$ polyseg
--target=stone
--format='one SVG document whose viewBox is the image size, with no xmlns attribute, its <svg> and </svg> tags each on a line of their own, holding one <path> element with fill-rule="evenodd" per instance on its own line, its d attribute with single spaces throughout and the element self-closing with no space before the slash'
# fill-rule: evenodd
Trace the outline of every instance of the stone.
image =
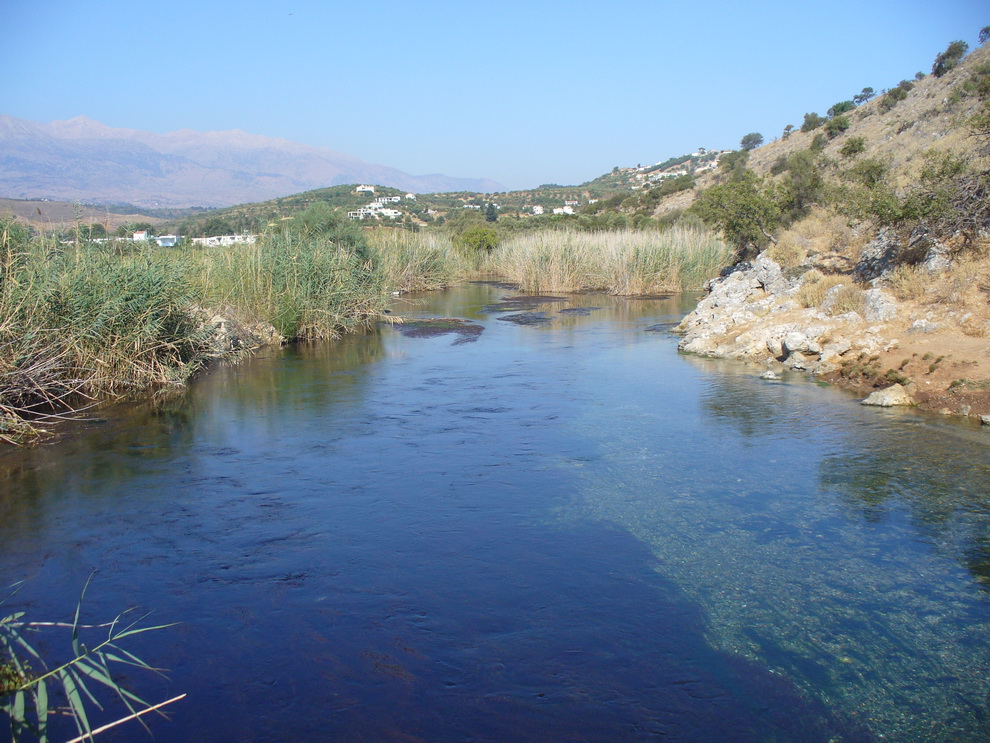
<svg viewBox="0 0 990 743">
<path fill-rule="evenodd" d="M 940 324 L 924 319 L 919 319 L 912 323 L 908 330 L 909 333 L 930 333 L 935 332 L 941 328 Z"/>
<path fill-rule="evenodd" d="M 869 322 L 883 322 L 891 320 L 895 318 L 897 314 L 897 304 L 888 294 L 881 289 L 874 288 L 866 291 L 865 298 L 864 317 Z"/>
<path fill-rule="evenodd" d="M 865 405 L 882 407 L 903 406 L 907 406 L 915 404 L 913 400 L 905 388 L 899 384 L 895 384 L 882 390 L 878 390 L 869 395 L 861 404 Z"/>
<path fill-rule="evenodd" d="M 761 253 L 753 260 L 752 271 L 756 280 L 766 293 L 773 295 L 782 293 L 790 287 L 790 283 L 784 276 L 779 265 L 765 254 Z"/>
<path fill-rule="evenodd" d="M 980 418 L 982 425 L 990 426 L 990 415 L 981 415 Z"/>
<path fill-rule="evenodd" d="M 766 380 L 780 380 L 781 378 L 778 374 L 771 370 L 768 370 L 760 374 L 760 378 Z M 989 419 L 990 419 L 990 416 L 984 416 Z M 987 421 L 990 422 L 990 420 Z"/>
</svg>

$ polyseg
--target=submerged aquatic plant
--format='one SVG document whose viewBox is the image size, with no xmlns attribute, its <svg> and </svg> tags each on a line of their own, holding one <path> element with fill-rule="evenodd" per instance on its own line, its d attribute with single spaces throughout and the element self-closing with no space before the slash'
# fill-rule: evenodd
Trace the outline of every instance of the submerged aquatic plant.
<svg viewBox="0 0 990 743">
<path fill-rule="evenodd" d="M 147 729 L 142 716 L 184 698 L 184 694 L 156 705 L 149 704 L 114 678 L 111 668 L 123 666 L 161 672 L 121 646 L 121 641 L 138 634 L 165 628 L 173 625 L 139 626 L 144 617 L 126 621 L 124 611 L 110 622 L 94 625 L 80 623 L 82 604 L 89 581 L 87 580 L 71 623 L 26 621 L 23 612 L 16 612 L 0 617 L 0 711 L 8 716 L 13 742 L 34 738 L 44 743 L 49 740 L 49 723 L 54 716 L 66 715 L 72 718 L 78 733 L 71 743 L 92 740 L 95 735 L 135 718 Z M 27 637 L 44 629 L 64 629 L 70 632 L 71 658 L 51 668 Z M 102 690 L 112 692 L 129 711 L 128 715 L 94 729 L 90 722 L 92 708 L 104 709 L 96 696 Z M 80 638 L 83 630 L 105 630 L 106 635 L 90 647 Z M 0 607 L 9 600 L 9 596 L 0 600 Z"/>
</svg>

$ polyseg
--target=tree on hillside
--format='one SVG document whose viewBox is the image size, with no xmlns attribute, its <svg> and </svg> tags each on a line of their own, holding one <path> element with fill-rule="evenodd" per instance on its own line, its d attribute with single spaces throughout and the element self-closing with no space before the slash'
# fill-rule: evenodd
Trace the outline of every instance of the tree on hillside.
<svg viewBox="0 0 990 743">
<path fill-rule="evenodd" d="M 743 136 L 740 142 L 741 149 L 748 151 L 756 148 L 763 144 L 763 137 L 761 133 L 753 132 Z"/>
<path fill-rule="evenodd" d="M 485 208 L 485 220 L 488 222 L 496 222 L 498 219 L 498 213 L 496 205 L 492 202 L 488 202 Z"/>
<path fill-rule="evenodd" d="M 932 74 L 936 77 L 940 77 L 956 67 L 963 58 L 968 50 L 968 44 L 964 41 L 958 40 L 950 43 L 944 52 L 940 53 L 935 59 L 932 69 Z"/>
<path fill-rule="evenodd" d="M 990 38 L 990 26 L 985 26 L 980 30 L 978 40 L 981 45 L 987 42 Z"/>
<path fill-rule="evenodd" d="M 785 126 L 782 136 L 785 140 L 788 136 L 789 137 L 795 126 L 789 124 Z"/>
<path fill-rule="evenodd" d="M 853 104 L 860 105 L 872 99 L 876 94 L 872 87 L 864 87 L 861 92 L 853 97 Z"/>
<path fill-rule="evenodd" d="M 804 114 L 804 120 L 801 128 L 801 132 L 809 132 L 823 125 L 828 120 L 824 117 L 820 117 L 816 112 L 813 112 Z"/>
<path fill-rule="evenodd" d="M 768 242 L 775 242 L 771 234 L 781 223 L 781 211 L 769 188 L 765 187 L 761 179 L 751 171 L 746 171 L 738 179 L 728 183 L 711 187 L 703 191 L 690 209 L 707 224 L 721 231 L 726 239 L 735 246 L 737 259 L 744 260 L 759 252 Z"/>
<path fill-rule="evenodd" d="M 854 110 L 855 106 L 854 102 L 850 100 L 838 102 L 828 109 L 827 114 L 828 118 L 834 118 L 850 111 Z"/>
</svg>

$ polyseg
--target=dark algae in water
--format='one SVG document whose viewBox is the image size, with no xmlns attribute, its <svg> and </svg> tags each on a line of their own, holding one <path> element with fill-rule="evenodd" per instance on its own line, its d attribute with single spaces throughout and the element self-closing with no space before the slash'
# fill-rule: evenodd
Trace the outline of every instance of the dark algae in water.
<svg viewBox="0 0 990 743">
<path fill-rule="evenodd" d="M 454 345 L 476 341 L 483 331 L 484 327 L 466 320 L 457 318 L 432 318 L 430 319 L 414 319 L 402 321 L 391 326 L 407 337 L 416 338 L 432 338 L 450 334 L 457 335 Z"/>
</svg>

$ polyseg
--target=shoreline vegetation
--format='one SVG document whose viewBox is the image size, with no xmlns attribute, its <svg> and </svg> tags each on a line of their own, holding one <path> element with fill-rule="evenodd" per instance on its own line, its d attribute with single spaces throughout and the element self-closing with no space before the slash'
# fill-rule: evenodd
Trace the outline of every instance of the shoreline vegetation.
<svg viewBox="0 0 990 743">
<path fill-rule="evenodd" d="M 530 293 L 592 290 L 621 295 L 639 295 L 698 289 L 727 262 L 732 251 L 710 231 L 696 226 L 672 227 L 665 231 L 544 232 L 509 236 L 501 245 L 494 237 L 482 241 L 444 232 L 411 232 L 389 229 L 365 231 L 340 215 L 330 212 L 264 233 L 256 243 L 216 248 L 163 248 L 152 242 L 61 242 L 50 236 L 34 236 L 12 219 L 0 221 L 0 441 L 13 445 L 41 440 L 60 424 L 109 399 L 165 393 L 178 388 L 211 362 L 234 359 L 258 347 L 289 342 L 331 339 L 386 317 L 387 306 L 393 294 L 441 288 L 463 280 L 498 277 Z"/>
</svg>

